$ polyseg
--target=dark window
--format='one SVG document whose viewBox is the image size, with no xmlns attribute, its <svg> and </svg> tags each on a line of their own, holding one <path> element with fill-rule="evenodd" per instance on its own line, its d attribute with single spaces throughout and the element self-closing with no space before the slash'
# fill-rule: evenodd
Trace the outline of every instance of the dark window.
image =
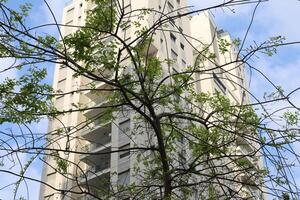
<svg viewBox="0 0 300 200">
<path fill-rule="evenodd" d="M 183 51 L 185 47 L 184 44 L 180 43 L 180 46 Z"/>
<path fill-rule="evenodd" d="M 174 34 L 170 33 L 170 37 L 173 42 L 176 42 L 176 36 Z"/>
<path fill-rule="evenodd" d="M 168 6 L 171 12 L 172 11 L 174 10 L 174 6 L 169 2 L 168 1 Z"/>
<path fill-rule="evenodd" d="M 169 19 L 172 26 L 175 26 L 175 21 L 172 17 L 171 19 Z"/>
<path fill-rule="evenodd" d="M 122 152 L 122 155 L 121 153 L 119 157 L 120 159 L 126 157 L 130 155 L 130 152 L 128 151 L 124 151 L 126 152 Z"/>
<path fill-rule="evenodd" d="M 62 83 L 62 82 L 66 81 L 66 78 L 64 78 L 60 80 L 59 79 L 58 83 Z"/>
<path fill-rule="evenodd" d="M 183 29 L 180 27 L 178 27 L 179 31 L 182 32 L 183 32 Z"/>
<path fill-rule="evenodd" d="M 177 60 L 178 55 L 172 48 L 171 51 L 171 58 L 175 60 L 176 58 Z"/>
<path fill-rule="evenodd" d="M 120 151 L 119 153 L 119 157 L 120 159 L 126 157 L 130 155 L 130 151 L 128 150 L 124 151 Z M 130 144 L 126 144 L 128 145 L 125 145 L 119 148 L 119 150 L 123 150 L 128 149 L 130 148 Z"/>
<path fill-rule="evenodd" d="M 226 91 L 226 87 L 225 86 L 219 78 L 220 77 L 216 77 L 218 76 L 214 73 L 213 72 L 213 77 L 216 84 L 224 94 Z"/>
<path fill-rule="evenodd" d="M 129 171 L 125 171 L 123 172 L 118 174 L 118 185 L 128 185 L 130 182 L 130 171 L 128 170 Z"/>
</svg>

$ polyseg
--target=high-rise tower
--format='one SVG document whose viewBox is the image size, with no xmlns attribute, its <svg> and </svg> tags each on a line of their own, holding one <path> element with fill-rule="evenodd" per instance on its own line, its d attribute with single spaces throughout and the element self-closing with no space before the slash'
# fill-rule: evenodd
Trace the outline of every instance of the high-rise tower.
<svg viewBox="0 0 300 200">
<path fill-rule="evenodd" d="M 67 173 L 58 173 L 56 156 L 46 158 L 42 181 L 51 186 L 42 185 L 39 199 L 78 199 L 85 200 L 95 198 L 91 196 L 86 196 L 84 191 L 89 190 L 96 196 L 109 191 L 116 191 L 120 193 L 117 199 L 129 199 L 128 194 L 120 192 L 115 188 L 119 185 L 126 185 L 140 180 L 133 172 L 137 165 L 137 158 L 127 149 L 145 141 L 146 134 L 133 137 L 128 137 L 136 125 L 135 116 L 125 110 L 122 114 L 115 116 L 113 120 L 94 120 L 95 116 L 104 111 L 111 86 L 104 83 L 94 83 L 93 88 L 103 89 L 102 95 L 97 95 L 86 86 L 93 84 L 91 80 L 82 76 L 75 76 L 72 70 L 62 65 L 57 65 L 55 70 L 53 88 L 66 94 L 55 98 L 54 103 L 59 110 L 68 110 L 73 108 L 74 104 L 97 108 L 95 109 L 87 109 L 82 112 L 73 112 L 62 115 L 50 121 L 48 139 L 50 148 L 64 149 L 88 152 L 84 154 L 56 152 L 63 158 L 75 164 L 68 167 Z M 207 46 L 208 51 L 212 52 L 214 61 L 204 61 L 204 69 L 216 68 L 207 73 L 195 73 L 195 78 L 202 81 L 195 82 L 195 88 L 196 92 L 220 93 L 228 97 L 233 104 L 238 105 L 249 103 L 243 63 L 235 62 L 238 56 L 236 48 L 231 44 L 228 51 L 221 53 L 219 46 L 220 40 L 233 44 L 229 34 L 217 28 L 209 11 L 193 16 L 185 15 L 181 17 L 171 18 L 186 12 L 187 0 L 123 0 L 121 6 L 125 13 L 144 8 L 148 8 L 158 11 L 148 15 L 146 19 L 142 20 L 142 26 L 152 26 L 163 14 L 167 14 L 171 17 L 166 25 L 157 28 L 147 52 L 150 56 L 154 56 L 162 60 L 168 59 L 173 61 L 171 67 L 165 64 L 164 73 L 179 72 L 192 65 L 197 59 L 197 52 L 201 51 Z M 73 0 L 66 5 L 63 12 L 62 27 L 62 35 L 66 36 L 77 31 L 85 22 L 88 11 L 92 11 L 97 7 L 93 3 L 89 3 L 83 0 Z M 127 23 L 118 34 L 126 43 L 135 40 L 137 28 L 134 24 L 138 17 L 133 13 Z M 235 151 L 242 155 L 253 150 L 253 145 L 249 145 L 245 139 L 239 137 Z M 256 189 L 249 187 L 242 187 L 240 195 L 254 199 L 261 199 L 261 193 Z M 199 191 L 195 190 L 194 199 L 201 199 Z M 261 165 L 251 158 L 245 156 L 254 165 Z M 249 178 L 245 173 L 241 177 L 241 182 Z M 105 71 L 105 75 L 112 76 L 113 72 Z M 105 40 L 109 42 L 112 38 L 108 36 Z M 60 130 L 68 134 L 59 135 Z M 69 92 L 75 90 L 83 90 L 80 92 Z M 67 193 L 70 189 L 74 193 Z M 113 153 L 107 153 L 117 151 Z"/>
</svg>

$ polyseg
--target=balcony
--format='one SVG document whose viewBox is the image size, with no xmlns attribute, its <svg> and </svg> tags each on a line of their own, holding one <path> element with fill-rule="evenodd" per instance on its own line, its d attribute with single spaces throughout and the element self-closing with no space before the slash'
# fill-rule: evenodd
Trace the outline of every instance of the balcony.
<svg viewBox="0 0 300 200">
<path fill-rule="evenodd" d="M 94 89 L 96 84 L 96 88 L 99 88 L 99 86 L 103 86 L 107 85 L 105 82 L 101 81 L 95 81 L 91 79 L 86 77 L 82 77 L 81 80 L 80 85 L 80 89 L 83 89 L 87 91 L 84 92 L 85 94 L 90 92 L 93 91 L 92 89 Z M 109 80 L 113 78 L 114 72 L 110 70 L 106 69 L 104 69 L 103 65 L 99 65 L 98 67 L 97 65 L 97 70 L 91 72 L 97 76 L 104 79 Z M 87 90 L 89 89 L 91 89 L 91 90 Z"/>
<path fill-rule="evenodd" d="M 101 95 L 97 95 L 91 96 L 88 98 L 90 99 L 90 103 L 88 103 L 89 108 L 91 106 L 95 106 L 107 101 L 108 95 L 108 93 L 106 92 L 101 92 Z"/>
<path fill-rule="evenodd" d="M 96 143 L 92 143 L 84 146 L 83 149 L 84 151 L 89 152 L 97 152 L 105 148 L 110 145 L 111 139 L 111 135 L 109 132 L 108 136 L 104 137 L 103 137 L 101 141 Z"/>
<path fill-rule="evenodd" d="M 97 167 L 93 167 L 86 171 L 86 173 L 81 175 L 79 179 L 79 181 L 82 187 L 87 189 L 93 194 L 102 198 L 103 194 L 108 194 L 110 189 L 110 164 L 108 165 L 103 167 L 99 166 L 97 169 Z M 84 200 L 94 200 L 94 198 L 90 196 L 87 195 L 80 197 Z"/>
<path fill-rule="evenodd" d="M 245 146 L 240 146 L 236 147 L 236 156 L 240 156 L 239 157 L 247 159 L 253 166 L 254 167 L 255 167 L 257 162 L 256 157 L 253 150 L 248 148 Z"/>
<path fill-rule="evenodd" d="M 81 183 L 83 181 L 90 180 L 94 178 L 101 178 L 101 176 L 110 172 L 110 160 L 105 162 L 101 165 L 96 165 L 88 168 L 85 173 L 80 175 L 80 179 Z"/>
<path fill-rule="evenodd" d="M 109 152 L 110 152 L 111 148 L 111 143 L 110 139 L 111 137 L 109 135 L 109 140 L 102 142 L 89 144 L 82 147 L 82 150 L 85 152 L 92 153 L 90 154 L 81 154 L 80 157 L 81 160 L 87 163 L 97 163 L 97 161 L 101 162 L 106 159 L 105 155 L 109 155 L 109 160 L 110 158 L 110 153 L 106 154 L 104 153 Z M 94 153 L 100 153 L 98 154 L 92 154 Z M 102 158 L 103 157 L 105 158 Z"/>
<path fill-rule="evenodd" d="M 87 108 L 88 108 L 83 114 L 89 119 L 96 118 L 102 114 L 100 113 L 104 113 L 104 112 L 108 107 L 109 109 L 111 104 L 109 101 L 105 101 L 98 103 L 93 101 L 88 104 L 87 103 Z"/>
<path fill-rule="evenodd" d="M 111 153 L 110 155 L 111 147 L 107 148 L 98 147 L 99 150 L 97 150 L 97 145 L 92 145 L 88 147 L 93 150 L 95 152 L 99 152 L 99 154 L 95 154 L 91 155 L 81 156 L 81 161 L 85 162 L 87 167 L 85 171 L 85 173 L 81 174 L 79 178 L 80 182 L 92 181 L 93 182 L 103 182 L 104 179 L 108 181 L 109 181 L 110 170 L 111 162 Z M 95 185 L 100 185 L 97 183 L 95 183 Z"/>
<path fill-rule="evenodd" d="M 96 85 L 94 85 L 94 89 L 98 89 L 100 91 L 97 93 L 101 92 L 101 89 L 109 89 L 110 87 L 110 86 L 103 82 L 92 82 Z M 96 92 L 93 91 L 95 90 L 87 90 L 82 93 L 87 97 L 92 99 L 93 98 L 96 96 Z M 89 88 L 84 88 L 87 89 L 91 89 Z M 82 89 L 84 89 L 83 87 Z"/>
<path fill-rule="evenodd" d="M 146 45 L 146 48 L 142 51 L 144 52 L 140 52 L 145 56 L 152 57 L 156 57 L 157 51 L 158 53 L 158 49 L 152 42 L 150 45 Z"/>
<path fill-rule="evenodd" d="M 80 136 L 90 141 L 95 141 L 105 135 L 110 134 L 111 130 L 112 122 L 110 121 L 105 123 L 101 123 L 101 121 L 97 121 L 97 120 L 82 129 L 81 133 L 80 131 Z"/>
<path fill-rule="evenodd" d="M 245 133 L 246 131 L 245 135 L 239 136 L 238 135 L 236 139 L 236 143 L 238 146 L 242 146 L 245 147 L 249 149 L 249 151 L 255 151 L 260 148 L 260 143 L 259 145 L 258 140 L 250 140 L 247 138 L 252 138 L 253 136 L 254 135 L 248 132 L 250 131 L 246 130 Z"/>
</svg>

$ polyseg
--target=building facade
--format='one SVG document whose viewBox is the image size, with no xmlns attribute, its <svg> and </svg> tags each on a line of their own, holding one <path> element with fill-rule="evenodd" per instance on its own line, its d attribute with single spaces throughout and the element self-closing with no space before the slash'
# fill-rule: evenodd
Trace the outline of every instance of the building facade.
<svg viewBox="0 0 300 200">
<path fill-rule="evenodd" d="M 58 161 L 54 158 L 46 158 L 42 180 L 48 185 L 42 185 L 40 191 L 40 199 L 50 200 L 75 199 L 87 200 L 95 197 L 85 195 L 84 191 L 88 188 L 96 194 L 115 189 L 114 185 L 126 185 L 136 180 L 132 170 L 136 163 L 136 158 L 130 155 L 130 151 L 121 151 L 109 154 L 104 152 L 110 152 L 116 149 L 122 150 L 132 147 L 134 143 L 143 141 L 143 137 L 133 139 L 128 136 L 133 128 L 134 115 L 126 114 L 119 116 L 113 121 L 91 120 L 86 127 L 80 125 L 102 112 L 101 108 L 87 110 L 83 112 L 73 112 L 50 120 L 48 137 L 51 148 L 78 150 L 87 152 L 87 154 L 59 153 L 61 157 L 80 167 L 68 166 L 68 173 L 58 173 L 56 166 Z M 147 53 L 162 59 L 170 59 L 175 60 L 170 70 L 166 65 L 165 71 L 180 71 L 194 64 L 198 54 L 206 46 L 215 56 L 214 62 L 205 61 L 204 68 L 213 68 L 217 65 L 225 67 L 214 69 L 212 73 L 195 74 L 196 79 L 201 81 L 195 83 L 195 91 L 213 93 L 217 91 L 228 97 L 233 104 L 239 105 L 249 103 L 249 98 L 243 63 L 234 62 L 238 57 L 238 51 L 234 45 L 230 46 L 228 51 L 221 53 L 219 46 L 220 40 L 225 40 L 232 45 L 233 41 L 228 33 L 218 29 L 211 14 L 207 11 L 193 16 L 184 16 L 172 19 L 172 17 L 185 12 L 188 5 L 187 0 L 123 0 L 122 6 L 125 13 L 144 8 L 149 8 L 159 11 L 159 14 L 153 14 L 143 21 L 144 25 L 151 26 L 164 13 L 171 17 L 167 26 L 168 31 L 157 31 Z M 53 88 L 58 91 L 67 92 L 82 89 L 81 93 L 71 93 L 57 97 L 54 102 L 58 109 L 67 110 L 72 109 L 74 104 L 78 104 L 91 106 L 105 105 L 108 92 L 104 92 L 100 97 L 89 90 L 84 90 L 91 81 L 84 77 L 74 76 L 74 72 L 70 69 L 61 65 L 57 65 L 55 70 Z M 94 9 L 96 5 L 82 0 L 74 0 L 66 4 L 63 13 L 62 24 L 67 25 L 62 27 L 62 35 L 66 36 L 78 30 L 85 23 L 86 13 Z M 131 24 L 139 17 L 133 15 L 128 25 L 119 34 L 127 42 L 134 40 L 136 28 Z M 263 199 L 261 192 L 256 189 L 243 188 L 245 197 L 249 196 L 249 199 Z M 241 138 L 239 142 L 243 143 L 234 150 L 242 154 L 246 151 L 251 151 L 253 147 Z M 69 131 L 70 135 L 60 135 L 56 132 L 61 129 Z M 104 83 L 97 83 L 94 88 L 110 88 Z M 193 199 L 201 199 L 199 194 L 195 192 Z M 126 194 L 118 199 L 129 199 Z M 261 163 L 249 160 L 260 167 Z M 67 190 L 76 191 L 69 194 Z"/>
</svg>

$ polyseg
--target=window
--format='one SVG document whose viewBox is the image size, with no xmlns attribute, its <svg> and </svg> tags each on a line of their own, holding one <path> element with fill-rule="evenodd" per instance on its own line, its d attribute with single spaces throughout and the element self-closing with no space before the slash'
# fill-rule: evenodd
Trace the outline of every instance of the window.
<svg viewBox="0 0 300 200">
<path fill-rule="evenodd" d="M 171 50 L 171 58 L 175 60 L 177 60 L 178 55 L 172 48 Z"/>
<path fill-rule="evenodd" d="M 119 154 L 119 158 L 121 159 L 126 157 L 130 155 L 130 151 L 128 150 L 124 151 L 120 151 Z M 119 150 L 123 150 L 128 149 L 130 148 L 130 144 L 126 144 L 128 145 L 125 145 L 119 148 Z"/>
<path fill-rule="evenodd" d="M 125 121 L 120 123 L 119 126 L 119 133 L 122 134 L 129 134 L 130 130 L 130 120 L 129 119 Z"/>
<path fill-rule="evenodd" d="M 179 73 L 177 69 L 173 67 L 172 68 L 175 74 L 178 74 Z"/>
<path fill-rule="evenodd" d="M 68 35 L 72 32 L 73 28 L 73 25 L 72 27 L 73 23 L 73 20 L 72 19 L 70 20 L 66 23 L 64 29 L 65 27 L 65 33 L 63 34 Z"/>
<path fill-rule="evenodd" d="M 44 196 L 44 199 L 46 200 L 50 200 L 54 199 L 54 194 L 49 194 L 51 195 Z"/>
<path fill-rule="evenodd" d="M 126 170 L 128 171 L 125 171 L 121 173 L 118 174 L 118 185 L 128 185 L 130 182 L 130 170 Z"/>
<path fill-rule="evenodd" d="M 129 119 L 125 121 L 124 121 L 119 124 L 119 146 L 127 145 L 130 141 L 130 121 Z"/>
<path fill-rule="evenodd" d="M 62 65 L 59 67 L 58 80 L 61 80 L 59 82 L 65 79 L 67 74 L 68 68 L 66 66 Z"/>
<path fill-rule="evenodd" d="M 179 12 L 177 12 L 178 17 L 179 17 L 180 19 L 182 14 Z"/>
<path fill-rule="evenodd" d="M 131 22 L 130 21 L 126 21 L 124 24 L 123 28 L 121 29 L 124 31 L 130 29 L 131 25 Z"/>
<path fill-rule="evenodd" d="M 65 96 L 62 95 L 58 97 L 57 97 L 55 102 L 55 106 L 56 105 L 58 109 L 62 109 L 64 105 L 63 106 L 64 102 L 64 98 L 63 97 Z"/>
<path fill-rule="evenodd" d="M 175 26 L 175 20 L 172 18 L 169 19 L 169 20 L 172 26 Z"/>
<path fill-rule="evenodd" d="M 178 153 L 178 160 L 180 165 L 184 167 L 186 163 L 186 161 L 187 161 L 185 156 L 186 154 L 186 152 L 184 150 L 180 153 Z"/>
<path fill-rule="evenodd" d="M 184 142 L 184 137 L 182 136 L 180 136 L 178 140 L 182 145 Z"/>
<path fill-rule="evenodd" d="M 180 0 L 177 0 L 177 3 L 180 4 Z"/>
<path fill-rule="evenodd" d="M 71 20 L 67 22 L 66 25 L 70 25 L 68 26 L 72 25 L 73 21 L 74 20 Z"/>
<path fill-rule="evenodd" d="M 120 154 L 119 158 L 121 159 L 126 157 L 130 155 L 130 151 L 124 151 Z"/>
<path fill-rule="evenodd" d="M 74 7 L 73 7 L 68 10 L 67 11 L 65 18 L 65 22 L 69 22 L 65 24 L 71 24 L 74 17 Z"/>
<path fill-rule="evenodd" d="M 59 80 L 57 84 L 57 89 L 64 91 L 65 90 L 66 82 L 66 78 L 62 78 L 64 79 Z"/>
<path fill-rule="evenodd" d="M 176 36 L 172 33 L 170 33 L 170 37 L 172 42 L 176 43 Z"/>
<path fill-rule="evenodd" d="M 59 79 L 58 84 L 60 84 L 66 81 L 66 78 L 64 78 L 60 80 Z"/>
<path fill-rule="evenodd" d="M 181 32 L 182 34 L 183 31 L 184 30 L 180 27 L 178 27 L 179 32 Z"/>
<path fill-rule="evenodd" d="M 78 18 L 78 25 L 81 25 L 82 17 L 80 15 Z M 79 27 L 78 28 L 79 30 Z"/>
<path fill-rule="evenodd" d="M 174 6 L 169 2 L 168 3 L 168 7 L 170 12 L 172 12 L 174 10 Z"/>
<path fill-rule="evenodd" d="M 74 11 L 74 7 L 73 7 L 68 10 L 67 11 L 67 15 L 72 15 Z"/>
<path fill-rule="evenodd" d="M 129 4 L 125 6 L 124 9 L 123 9 L 125 14 L 127 14 L 131 12 L 131 4 Z"/>
<path fill-rule="evenodd" d="M 60 65 L 59 69 L 63 69 L 67 67 L 64 65 Z"/>
<path fill-rule="evenodd" d="M 57 171 L 54 171 L 49 173 L 48 172 L 47 176 L 51 176 L 57 173 L 55 172 Z"/>
<path fill-rule="evenodd" d="M 180 46 L 183 51 L 185 47 L 183 43 L 180 43 Z"/>
<path fill-rule="evenodd" d="M 125 39 L 124 42 L 129 42 L 131 39 L 131 37 L 129 37 Z"/>
<path fill-rule="evenodd" d="M 214 73 L 213 72 L 213 77 L 216 84 L 223 93 L 226 93 L 226 87 L 225 86 L 219 78 L 220 77 L 216 77 L 218 76 Z"/>
</svg>

